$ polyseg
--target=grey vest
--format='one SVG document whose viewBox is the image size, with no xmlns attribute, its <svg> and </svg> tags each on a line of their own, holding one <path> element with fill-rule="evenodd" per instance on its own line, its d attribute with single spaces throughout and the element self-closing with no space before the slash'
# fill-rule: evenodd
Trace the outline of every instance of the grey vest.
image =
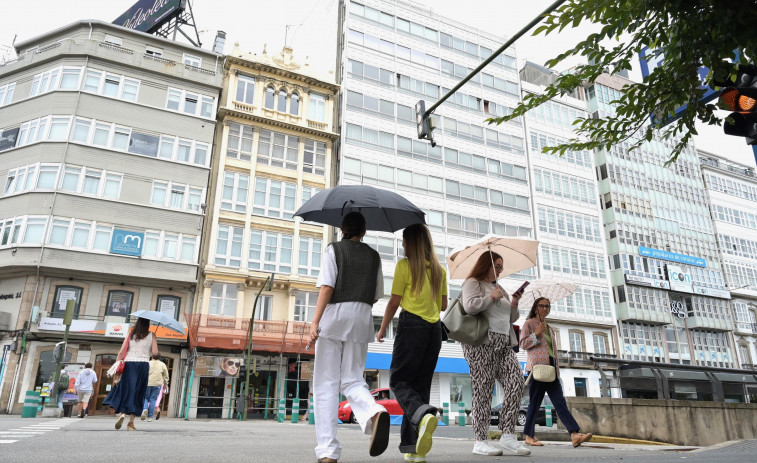
<svg viewBox="0 0 757 463">
<path fill-rule="evenodd" d="M 377 275 L 381 262 L 379 253 L 363 242 L 344 239 L 340 241 L 331 243 L 333 247 L 338 271 L 334 291 L 329 303 L 350 302 L 362 302 L 373 305 L 375 299 Z"/>
</svg>

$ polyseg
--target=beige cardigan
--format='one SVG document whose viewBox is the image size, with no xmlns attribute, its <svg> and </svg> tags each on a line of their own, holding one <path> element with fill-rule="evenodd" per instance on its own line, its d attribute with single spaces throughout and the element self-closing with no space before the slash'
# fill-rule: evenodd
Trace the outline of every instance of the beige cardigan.
<svg viewBox="0 0 757 463">
<path fill-rule="evenodd" d="M 499 306 L 490 296 L 495 287 L 493 283 L 488 283 L 470 278 L 463 283 L 461 294 L 461 300 L 464 310 L 469 314 L 476 314 L 480 313 L 489 321 L 493 311 L 504 311 L 509 314 L 509 342 L 511 346 L 517 346 L 518 342 L 512 324 L 518 320 L 519 314 L 517 307 L 513 308 L 510 303 L 510 296 L 503 288 L 504 296 L 500 301 Z"/>
</svg>

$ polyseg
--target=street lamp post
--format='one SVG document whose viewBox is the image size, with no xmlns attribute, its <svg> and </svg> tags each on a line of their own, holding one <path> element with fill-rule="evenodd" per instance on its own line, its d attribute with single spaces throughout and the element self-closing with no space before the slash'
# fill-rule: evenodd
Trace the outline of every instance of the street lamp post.
<svg viewBox="0 0 757 463">
<path fill-rule="evenodd" d="M 68 336 L 73 317 L 75 306 L 75 300 L 68 300 L 66 306 L 63 322 L 65 326 L 64 337 L 62 342 L 57 344 L 54 353 L 55 360 L 56 366 L 52 380 L 53 388 L 48 392 L 49 396 L 49 401 L 46 405 L 46 408 L 57 408 L 57 397 L 59 393 L 58 388 L 58 382 L 60 378 L 60 372 L 65 358 Z"/>
<path fill-rule="evenodd" d="M 247 420 L 247 400 L 249 392 L 249 383 L 251 366 L 252 342 L 253 324 L 259 297 L 263 290 L 267 287 L 267 291 L 271 291 L 273 284 L 275 274 L 271 273 L 265 280 L 257 294 L 255 299 L 249 323 L 247 339 L 247 347 L 245 365 L 245 381 L 243 393 L 243 401 L 244 407 L 242 413 L 242 419 Z"/>
</svg>

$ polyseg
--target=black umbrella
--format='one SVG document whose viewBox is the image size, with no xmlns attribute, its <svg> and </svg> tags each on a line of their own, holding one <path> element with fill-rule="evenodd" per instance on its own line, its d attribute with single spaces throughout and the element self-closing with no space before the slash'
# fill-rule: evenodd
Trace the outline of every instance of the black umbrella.
<svg viewBox="0 0 757 463">
<path fill-rule="evenodd" d="M 305 220 L 340 227 L 344 216 L 348 213 L 354 211 L 362 213 L 366 220 L 366 226 L 368 230 L 393 232 L 405 228 L 410 225 L 420 223 L 425 223 L 425 213 L 399 194 L 389 191 L 364 185 L 341 185 L 319 192 L 300 207 L 294 215 L 301 217 Z"/>
</svg>

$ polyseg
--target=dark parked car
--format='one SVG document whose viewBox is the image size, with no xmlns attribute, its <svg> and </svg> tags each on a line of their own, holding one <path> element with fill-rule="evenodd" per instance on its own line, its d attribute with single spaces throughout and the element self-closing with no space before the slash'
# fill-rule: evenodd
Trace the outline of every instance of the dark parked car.
<svg viewBox="0 0 757 463">
<path fill-rule="evenodd" d="M 525 425 L 526 419 L 526 415 L 529 403 L 529 396 L 525 396 L 521 398 L 521 403 L 517 418 L 517 425 L 521 426 Z M 537 413 L 536 425 L 546 426 L 546 422 L 545 405 L 553 405 L 546 394 Z M 492 408 L 490 421 L 491 425 L 498 425 L 501 408 L 502 404 L 500 403 L 493 407 Z M 552 419 L 554 425 L 558 419 L 553 406 L 552 411 Z"/>
</svg>

